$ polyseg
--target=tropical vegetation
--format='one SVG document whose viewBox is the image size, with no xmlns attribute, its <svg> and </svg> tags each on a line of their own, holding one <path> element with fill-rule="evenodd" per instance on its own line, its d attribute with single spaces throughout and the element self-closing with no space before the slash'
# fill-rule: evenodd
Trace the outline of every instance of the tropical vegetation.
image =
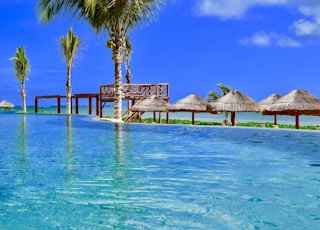
<svg viewBox="0 0 320 230">
<path fill-rule="evenodd" d="M 122 72 L 121 68 L 124 58 L 126 38 L 130 30 L 149 19 L 153 19 L 156 14 L 165 0 L 63 0 L 39 0 L 38 7 L 40 21 L 44 23 L 48 23 L 59 14 L 63 14 L 70 13 L 70 14 L 88 22 L 94 31 L 98 34 L 104 33 L 108 35 L 107 47 L 112 50 L 112 58 L 115 70 L 114 75 L 115 92 L 114 93 L 115 98 L 114 105 L 114 118 L 121 121 L 122 107 Z"/>
<path fill-rule="evenodd" d="M 23 113 L 26 113 L 27 111 L 26 98 L 25 83 L 28 79 L 28 75 L 30 71 L 30 66 L 29 61 L 26 54 L 25 49 L 23 46 L 17 48 L 15 56 L 11 57 L 12 58 L 8 59 L 14 62 L 14 69 L 16 73 L 16 78 L 21 84 L 20 93 L 22 101 L 22 107 Z"/>
<path fill-rule="evenodd" d="M 74 61 L 77 57 L 76 55 L 79 50 L 79 48 L 81 44 L 81 40 L 73 33 L 72 28 L 71 26 L 66 36 L 67 37 L 61 36 L 60 39 L 60 44 L 62 53 L 64 58 L 66 62 L 67 73 L 66 76 L 66 97 L 67 105 L 66 112 L 69 116 L 71 113 L 71 101 L 72 93 L 71 76 L 71 72 L 74 62 Z"/>
</svg>

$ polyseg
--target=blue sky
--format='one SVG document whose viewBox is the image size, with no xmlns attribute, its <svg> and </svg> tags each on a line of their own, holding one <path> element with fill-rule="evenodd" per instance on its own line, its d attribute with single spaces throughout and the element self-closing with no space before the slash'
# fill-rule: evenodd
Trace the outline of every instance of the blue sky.
<svg viewBox="0 0 320 230">
<path fill-rule="evenodd" d="M 219 90 L 215 85 L 222 83 L 240 91 L 257 101 L 261 100 L 273 93 L 285 94 L 294 89 L 304 89 L 320 98 L 319 82 L 320 78 L 320 1 L 308 0 L 175 0 L 174 4 L 168 4 L 162 11 L 156 21 L 138 27 L 130 32 L 133 44 L 132 65 L 133 83 L 170 83 L 170 103 L 194 92 L 204 98 L 210 90 Z M 21 104 L 19 91 L 20 85 L 16 80 L 12 62 L 7 59 L 15 55 L 17 47 L 24 46 L 31 65 L 29 80 L 26 84 L 27 96 L 27 104 L 33 106 L 35 95 L 46 95 L 65 94 L 66 67 L 59 49 L 58 41 L 61 36 L 65 36 L 69 27 L 73 25 L 73 31 L 83 42 L 80 59 L 76 62 L 72 72 L 73 93 L 99 93 L 99 86 L 114 83 L 114 68 L 110 52 L 105 45 L 107 37 L 102 34 L 99 38 L 85 22 L 76 20 L 68 16 L 60 16 L 47 25 L 39 24 L 36 15 L 36 0 L 1 0 L 0 9 L 1 48 L 0 53 L 0 100 L 6 99 L 17 105 Z"/>
</svg>

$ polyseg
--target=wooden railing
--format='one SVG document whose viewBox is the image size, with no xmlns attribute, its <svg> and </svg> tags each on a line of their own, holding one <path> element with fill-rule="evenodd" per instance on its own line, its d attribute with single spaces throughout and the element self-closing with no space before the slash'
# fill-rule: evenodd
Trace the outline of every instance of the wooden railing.
<svg viewBox="0 0 320 230">
<path fill-rule="evenodd" d="M 122 87 L 123 88 L 122 97 L 123 100 L 131 100 L 137 103 L 138 103 L 144 99 L 149 96 L 155 95 L 163 99 L 168 101 L 169 99 L 169 84 L 167 83 L 159 83 L 157 84 L 123 84 Z M 100 98 L 101 102 L 113 101 L 114 99 L 114 84 L 110 84 L 108 85 L 100 86 Z M 131 120 L 138 116 L 135 113 L 131 114 L 129 108 L 127 111 L 122 114 L 122 117 L 129 115 L 126 121 L 133 121 Z"/>
<path fill-rule="evenodd" d="M 130 100 L 139 99 L 144 96 L 146 96 L 149 92 L 149 95 L 154 95 L 158 96 L 162 98 L 169 98 L 169 84 L 165 83 L 161 83 L 157 84 L 123 84 L 122 87 L 123 89 L 122 96 L 124 100 Z M 100 99 L 106 99 L 104 100 L 113 99 L 114 97 L 114 88 L 115 90 L 114 84 L 108 84 L 110 85 L 106 85 L 100 86 Z M 150 89 L 152 89 L 152 92 L 150 92 Z"/>
</svg>

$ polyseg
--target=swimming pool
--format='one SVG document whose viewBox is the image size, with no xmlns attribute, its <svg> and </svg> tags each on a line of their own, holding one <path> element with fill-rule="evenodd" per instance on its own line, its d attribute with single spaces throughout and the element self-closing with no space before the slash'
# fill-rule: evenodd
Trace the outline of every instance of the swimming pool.
<svg viewBox="0 0 320 230">
<path fill-rule="evenodd" d="M 91 117 L 81 116 L 14 114 L 0 113 L 1 138 L 0 145 L 0 229 L 289 229 L 313 229 L 320 224 L 320 132 L 309 131 L 216 127 L 166 125 L 122 124 L 94 121 Z"/>
</svg>

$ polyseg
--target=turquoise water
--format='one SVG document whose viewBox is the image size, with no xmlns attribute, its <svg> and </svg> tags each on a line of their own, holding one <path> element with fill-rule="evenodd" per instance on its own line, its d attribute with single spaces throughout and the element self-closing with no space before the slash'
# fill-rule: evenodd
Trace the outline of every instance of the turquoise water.
<svg viewBox="0 0 320 230">
<path fill-rule="evenodd" d="M 317 229 L 320 223 L 320 131 L 307 131 L 218 127 L 181 126 L 175 125 L 119 124 L 96 121 L 86 116 L 80 116 L 17 114 L 0 113 L 1 136 L 0 143 L 0 229 Z"/>
</svg>

